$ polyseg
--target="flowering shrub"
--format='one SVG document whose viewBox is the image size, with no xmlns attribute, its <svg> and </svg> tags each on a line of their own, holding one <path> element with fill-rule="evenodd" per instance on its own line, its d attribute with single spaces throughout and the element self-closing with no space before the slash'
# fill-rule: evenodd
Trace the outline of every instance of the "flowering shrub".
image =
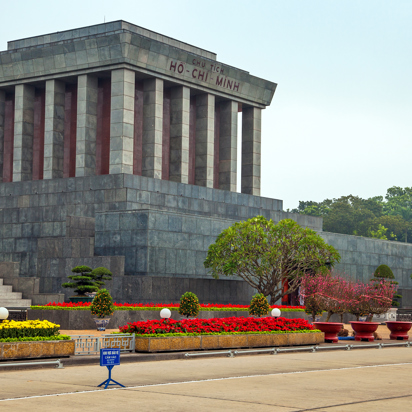
<svg viewBox="0 0 412 412">
<path fill-rule="evenodd" d="M 60 325 L 55 324 L 46 320 L 41 321 L 39 320 L 19 321 L 7 320 L 3 320 L 0 324 L 0 339 L 11 338 L 36 337 L 50 337 L 54 336 L 59 335 L 59 329 Z"/>
<path fill-rule="evenodd" d="M 367 284 L 361 283 L 356 283 L 353 288 L 353 294 L 352 303 L 350 307 L 350 313 L 355 314 L 359 320 L 359 316 L 368 316 L 368 321 L 371 321 L 373 314 L 379 314 L 387 312 L 392 304 L 392 299 L 397 289 L 397 285 L 393 284 L 393 282 L 384 280 L 380 281 L 375 280 Z"/>
<path fill-rule="evenodd" d="M 390 307 L 392 302 L 392 298 L 396 291 L 396 286 L 392 281 L 378 280 L 374 280 L 369 283 L 356 282 L 329 274 L 327 275 L 307 275 L 303 277 L 301 285 L 306 307 L 314 317 L 317 312 L 328 311 L 328 320 L 333 313 L 342 314 L 348 312 L 358 316 L 368 316 L 370 321 L 373 314 L 378 314 L 386 312 Z"/>
<path fill-rule="evenodd" d="M 113 315 L 114 309 L 113 302 L 112 298 L 107 290 L 108 289 L 100 289 L 97 293 L 91 304 L 90 308 L 91 310 L 91 314 L 96 316 L 100 318 L 103 318 L 107 316 Z"/>
<path fill-rule="evenodd" d="M 314 320 L 315 315 L 320 314 L 324 311 L 328 312 L 326 321 L 328 321 L 333 314 L 338 314 L 342 315 L 349 311 L 353 295 L 353 282 L 347 280 L 339 276 L 334 276 L 330 273 L 323 275 L 306 275 L 302 278 L 301 289 L 301 294 L 304 296 L 306 308 L 306 312 L 311 314 Z"/>
<path fill-rule="evenodd" d="M 200 307 L 198 298 L 194 293 L 190 292 L 185 292 L 182 296 L 180 302 L 179 310 L 179 314 L 189 317 L 190 316 L 194 317 L 198 315 Z"/>
<path fill-rule="evenodd" d="M 195 334 L 232 333 L 242 333 L 255 332 L 259 333 L 266 332 L 284 332 L 311 331 L 315 329 L 305 319 L 293 319 L 266 317 L 260 318 L 232 317 L 230 318 L 196 319 L 186 319 L 179 321 L 170 319 L 166 322 L 162 320 L 153 320 L 130 323 L 119 328 L 120 333 L 135 333 L 141 335 L 172 334 Z"/>
<path fill-rule="evenodd" d="M 165 304 L 161 303 L 118 303 L 114 302 L 114 310 L 155 310 L 164 308 L 168 308 L 171 310 L 178 310 L 180 305 L 179 303 L 169 303 Z M 85 310 L 89 310 L 92 302 L 62 303 L 51 302 L 45 305 L 39 306 L 31 306 L 31 309 L 43 310 L 52 309 L 62 309 Z M 208 304 L 200 304 L 200 311 L 249 311 L 249 305 L 223 304 L 206 303 Z M 270 305 L 270 309 L 277 308 L 283 311 L 304 311 L 306 307 L 302 306 L 272 305 Z"/>
<path fill-rule="evenodd" d="M 253 296 L 249 309 L 249 314 L 253 316 L 263 316 L 268 314 L 269 312 L 269 304 L 265 296 L 261 293 Z"/>
</svg>

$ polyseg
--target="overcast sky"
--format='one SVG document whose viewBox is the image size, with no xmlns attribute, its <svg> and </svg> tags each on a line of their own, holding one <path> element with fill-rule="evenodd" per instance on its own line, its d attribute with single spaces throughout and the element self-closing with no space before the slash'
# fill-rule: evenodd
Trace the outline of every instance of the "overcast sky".
<svg viewBox="0 0 412 412">
<path fill-rule="evenodd" d="M 275 82 L 278 87 L 271 105 L 263 113 L 262 140 L 262 195 L 284 200 L 284 209 L 297 207 L 299 200 L 320 200 L 351 194 L 366 197 L 385 194 L 388 186 L 411 186 L 412 88 L 412 1 L 348 0 L 267 0 L 173 1 L 153 0 L 107 1 L 72 0 L 68 2 L 20 0 L 10 1 L 3 0 L 1 5 L 0 50 L 7 50 L 7 41 L 121 19 L 194 45 L 215 52 L 219 61 L 248 71 L 253 75 Z"/>
</svg>

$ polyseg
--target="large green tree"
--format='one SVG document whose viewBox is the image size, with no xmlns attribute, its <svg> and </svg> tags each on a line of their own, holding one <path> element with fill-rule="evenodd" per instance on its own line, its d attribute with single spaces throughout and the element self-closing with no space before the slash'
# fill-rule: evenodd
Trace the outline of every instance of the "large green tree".
<svg viewBox="0 0 412 412">
<path fill-rule="evenodd" d="M 315 273 L 325 271 L 340 260 L 340 255 L 335 248 L 325 243 L 323 239 L 314 231 L 308 228 L 303 228 L 291 219 L 285 219 L 276 224 L 272 220 L 268 220 L 261 215 L 246 221 L 238 222 L 226 229 L 217 237 L 216 242 L 210 245 L 204 266 L 210 270 L 213 277 L 226 276 L 238 276 L 247 282 L 259 292 L 269 297 L 272 305 L 280 298 L 295 291 L 299 285 L 299 278 L 309 272 Z M 288 280 L 289 290 L 285 293 L 281 283 Z"/>
<path fill-rule="evenodd" d="M 385 199 L 381 196 L 377 196 L 366 199 L 351 195 L 333 199 L 326 199 L 322 202 L 306 201 L 300 201 L 298 208 L 292 210 L 292 212 L 315 216 L 319 216 L 323 218 L 323 230 L 331 232 L 377 238 L 412 243 L 412 188 L 408 187 L 404 188 L 393 186 L 387 190 Z"/>
<path fill-rule="evenodd" d="M 394 187 L 388 189 L 385 197 L 386 201 L 384 208 L 385 214 L 389 216 L 399 216 L 406 222 L 412 223 L 412 187 L 401 188 L 401 187 L 394 186 Z M 411 228 L 410 225 L 404 225 L 403 231 L 402 235 L 399 240 L 408 241 L 408 232 Z"/>
</svg>

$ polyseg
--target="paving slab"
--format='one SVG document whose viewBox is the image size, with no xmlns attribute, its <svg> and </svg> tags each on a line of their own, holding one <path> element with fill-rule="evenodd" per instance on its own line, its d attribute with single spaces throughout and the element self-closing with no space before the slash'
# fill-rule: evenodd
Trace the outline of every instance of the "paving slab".
<svg viewBox="0 0 412 412">
<path fill-rule="evenodd" d="M 60 370 L 51 369 L 16 371 L 5 371 L 0 374 L 0 410 L 26 411 L 30 409 L 46 411 L 82 409 L 86 408 L 91 411 L 117 409 L 125 411 L 189 411 L 247 411 L 304 411 L 308 410 L 331 411 L 360 411 L 364 410 L 383 411 L 402 408 L 409 410 L 412 403 L 412 392 L 410 388 L 410 376 L 412 372 L 412 348 L 387 348 L 352 351 L 329 351 L 314 353 L 295 353 L 227 358 L 205 358 L 170 360 L 159 362 L 125 363 L 113 368 L 113 378 L 128 388 L 100 389 L 96 386 L 107 378 L 107 369 L 96 365 L 76 366 Z"/>
</svg>

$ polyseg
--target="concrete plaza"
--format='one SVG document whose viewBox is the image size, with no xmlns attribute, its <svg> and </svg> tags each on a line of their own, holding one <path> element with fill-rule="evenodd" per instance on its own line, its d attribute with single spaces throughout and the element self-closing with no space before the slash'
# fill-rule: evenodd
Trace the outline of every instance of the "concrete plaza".
<svg viewBox="0 0 412 412">
<path fill-rule="evenodd" d="M 99 366 L 97 357 L 95 365 L 68 367 L 62 370 L 46 369 L 15 371 L 3 371 L 0 375 L 0 411 L 61 411 L 86 409 L 90 411 L 120 410 L 125 411 L 221 411 L 335 411 L 367 411 L 409 410 L 412 406 L 412 393 L 410 379 L 412 371 L 412 349 L 403 347 L 396 348 L 323 351 L 316 353 L 293 353 L 274 355 L 240 356 L 233 358 L 204 358 L 150 362 L 125 363 L 113 369 L 113 378 L 127 387 L 104 390 L 96 387 L 107 378 L 107 369 Z"/>
</svg>

